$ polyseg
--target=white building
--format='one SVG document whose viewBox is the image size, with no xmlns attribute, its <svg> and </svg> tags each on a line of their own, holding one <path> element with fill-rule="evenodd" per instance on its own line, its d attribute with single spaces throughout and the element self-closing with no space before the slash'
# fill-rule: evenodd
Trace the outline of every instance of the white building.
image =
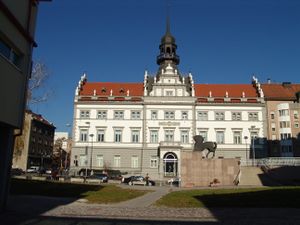
<svg viewBox="0 0 300 225">
<path fill-rule="evenodd" d="M 111 168 L 134 174 L 148 174 L 154 179 L 161 179 L 171 176 L 180 176 L 180 156 L 182 151 L 192 151 L 194 145 L 193 136 L 200 134 L 208 141 L 218 142 L 216 157 L 239 157 L 245 159 L 253 156 L 250 154 L 251 136 L 262 138 L 265 136 L 264 120 L 265 116 L 265 109 L 262 91 L 252 84 L 218 84 L 214 85 L 208 84 L 194 84 L 193 74 L 184 75 L 180 73 L 178 68 L 179 60 L 176 50 L 175 39 L 170 33 L 168 24 L 166 34 L 161 38 L 160 53 L 157 57 L 157 63 L 159 67 L 157 74 L 151 76 L 146 70 L 143 83 L 112 83 L 88 82 L 85 73 L 81 78 L 75 91 L 72 157 L 71 161 L 75 167 L 74 162 L 78 162 L 78 169 L 86 167 L 96 169 Z"/>
</svg>

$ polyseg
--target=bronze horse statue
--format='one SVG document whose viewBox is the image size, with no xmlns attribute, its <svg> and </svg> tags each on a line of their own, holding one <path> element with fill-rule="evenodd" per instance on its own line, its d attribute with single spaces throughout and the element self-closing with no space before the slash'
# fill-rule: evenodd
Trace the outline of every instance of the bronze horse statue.
<svg viewBox="0 0 300 225">
<path fill-rule="evenodd" d="M 214 158 L 216 149 L 217 149 L 217 143 L 215 142 L 204 142 L 204 138 L 200 135 L 195 135 L 193 138 L 195 142 L 194 147 L 194 151 L 204 151 L 206 148 L 208 151 L 207 155 L 206 153 L 206 157 L 207 159 L 210 153 L 214 154 L 213 155 L 212 158 Z"/>
</svg>

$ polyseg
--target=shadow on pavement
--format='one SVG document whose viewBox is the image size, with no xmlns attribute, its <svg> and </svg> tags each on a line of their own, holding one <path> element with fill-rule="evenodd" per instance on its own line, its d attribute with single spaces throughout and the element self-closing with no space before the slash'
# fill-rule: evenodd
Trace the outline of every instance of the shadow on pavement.
<svg viewBox="0 0 300 225">
<path fill-rule="evenodd" d="M 268 189 L 263 189 L 260 191 L 245 190 L 244 192 L 217 194 L 212 194 L 197 196 L 194 197 L 203 203 L 205 207 L 209 210 L 216 219 L 221 222 L 234 221 L 241 221 L 237 224 L 300 224 L 300 188 L 286 187 L 288 188 Z"/>
</svg>

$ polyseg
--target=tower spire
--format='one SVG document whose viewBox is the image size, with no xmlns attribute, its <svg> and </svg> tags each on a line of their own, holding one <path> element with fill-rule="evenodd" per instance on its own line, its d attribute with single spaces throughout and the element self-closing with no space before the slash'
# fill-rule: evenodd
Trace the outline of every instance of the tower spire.
<svg viewBox="0 0 300 225">
<path fill-rule="evenodd" d="M 166 34 L 170 34 L 170 3 L 171 2 L 167 1 L 167 7 L 166 11 L 167 9 L 166 16 Z"/>
<path fill-rule="evenodd" d="M 166 65 L 170 64 L 177 65 L 179 64 L 179 57 L 176 53 L 177 46 L 175 42 L 175 38 L 172 35 L 170 31 L 170 19 L 169 14 L 167 11 L 166 26 L 166 31 L 165 35 L 161 38 L 161 43 L 159 47 L 160 51 L 160 53 L 157 57 L 157 64 L 161 66 L 162 65 Z"/>
<path fill-rule="evenodd" d="M 168 13 L 166 21 L 166 34 L 171 34 L 170 31 L 170 18 Z"/>
</svg>

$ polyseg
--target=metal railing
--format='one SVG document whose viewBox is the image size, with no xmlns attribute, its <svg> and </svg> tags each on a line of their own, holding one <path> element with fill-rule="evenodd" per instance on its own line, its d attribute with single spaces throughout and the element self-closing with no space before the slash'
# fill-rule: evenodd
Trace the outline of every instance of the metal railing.
<svg viewBox="0 0 300 225">
<path fill-rule="evenodd" d="M 254 159 L 242 160 L 241 161 L 241 165 L 244 166 L 265 166 L 269 168 L 277 167 L 282 166 L 300 166 L 300 157 L 271 157 L 267 158 L 263 158 L 252 160 Z"/>
</svg>

